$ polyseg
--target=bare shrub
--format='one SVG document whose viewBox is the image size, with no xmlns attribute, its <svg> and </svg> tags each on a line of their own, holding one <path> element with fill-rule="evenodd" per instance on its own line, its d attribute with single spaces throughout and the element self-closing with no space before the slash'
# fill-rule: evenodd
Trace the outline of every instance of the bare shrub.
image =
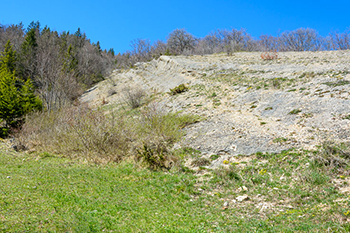
<svg viewBox="0 0 350 233">
<path fill-rule="evenodd" d="M 110 88 L 108 91 L 108 96 L 111 96 L 117 94 L 117 92 L 114 88 Z"/>
<path fill-rule="evenodd" d="M 198 167 L 207 166 L 211 164 L 210 160 L 206 158 L 202 157 L 201 157 L 194 159 L 191 163 L 192 166 Z"/>
<path fill-rule="evenodd" d="M 265 52 L 261 54 L 261 59 L 266 60 L 274 60 L 278 59 L 278 53 L 275 51 L 271 52 Z"/>
<path fill-rule="evenodd" d="M 98 110 L 94 111 L 84 106 L 66 108 L 56 112 L 35 113 L 28 116 L 22 130 L 18 138 L 27 148 L 33 148 L 39 151 L 49 151 L 58 154 L 63 154 L 72 157 L 77 157 L 91 160 L 99 162 L 119 161 L 128 152 L 129 148 L 130 132 L 126 132 L 127 128 L 125 127 L 126 123 L 121 117 L 107 116 L 102 112 Z"/>
<path fill-rule="evenodd" d="M 177 161 L 171 150 L 175 142 L 179 141 L 184 133 L 181 129 L 185 126 L 198 121 L 198 117 L 187 115 L 181 115 L 173 113 L 167 113 L 157 105 L 154 104 L 132 113 L 130 111 L 122 112 L 118 112 L 118 114 L 106 115 L 102 110 L 92 110 L 84 106 L 78 106 L 64 109 L 54 112 L 35 113 L 28 115 L 21 131 L 17 136 L 19 143 L 26 148 L 44 152 L 48 152 L 65 155 L 70 157 L 93 161 L 99 163 L 118 161 L 128 157 L 133 157 L 147 166 L 153 169 L 167 169 L 173 166 Z"/>
<path fill-rule="evenodd" d="M 133 109 L 140 107 L 142 104 L 142 102 L 146 94 L 144 90 L 139 87 L 127 87 L 123 90 L 124 92 L 124 101 Z"/>
</svg>

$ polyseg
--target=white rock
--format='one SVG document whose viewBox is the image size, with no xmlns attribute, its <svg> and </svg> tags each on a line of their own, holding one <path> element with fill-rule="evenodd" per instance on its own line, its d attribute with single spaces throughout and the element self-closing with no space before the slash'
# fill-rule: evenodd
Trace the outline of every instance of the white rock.
<svg viewBox="0 0 350 233">
<path fill-rule="evenodd" d="M 237 198 L 235 199 L 239 202 L 246 201 L 244 200 L 249 200 L 249 199 L 248 195 L 244 195 L 242 196 L 235 197 Z"/>
<path fill-rule="evenodd" d="M 236 190 L 239 192 L 246 191 L 248 191 L 248 188 L 244 186 L 240 187 Z"/>
</svg>

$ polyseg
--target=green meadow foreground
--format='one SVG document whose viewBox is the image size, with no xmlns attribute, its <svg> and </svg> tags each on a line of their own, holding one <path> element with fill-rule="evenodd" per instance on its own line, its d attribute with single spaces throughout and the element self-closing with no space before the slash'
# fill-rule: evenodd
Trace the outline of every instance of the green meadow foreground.
<svg viewBox="0 0 350 233">
<path fill-rule="evenodd" d="M 74 160 L 52 156 L 47 153 L 29 155 L 10 151 L 2 143 L 2 151 L 0 155 L 0 231 L 7 232 L 183 232 L 350 232 L 350 213 L 349 172 L 348 159 L 342 158 L 341 147 L 334 146 L 332 151 L 325 147 L 316 152 L 290 150 L 277 154 L 259 154 L 248 156 L 240 156 L 240 162 L 225 164 L 220 169 L 210 170 L 203 167 L 195 172 L 180 166 L 167 172 L 161 171 L 156 172 L 130 163 L 123 162 L 117 165 L 102 165 L 86 164 Z M 188 150 L 189 156 L 195 157 L 197 152 Z"/>
</svg>

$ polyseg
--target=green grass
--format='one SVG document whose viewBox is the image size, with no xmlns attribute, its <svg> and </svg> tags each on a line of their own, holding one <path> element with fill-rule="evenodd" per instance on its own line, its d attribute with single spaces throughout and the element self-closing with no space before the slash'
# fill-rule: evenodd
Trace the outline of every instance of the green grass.
<svg viewBox="0 0 350 233">
<path fill-rule="evenodd" d="M 182 174 L 168 174 L 160 172 L 151 172 L 145 169 L 138 169 L 130 164 L 123 164 L 116 166 L 106 166 L 84 165 L 60 158 L 49 157 L 38 159 L 24 156 L 16 157 L 9 155 L 2 154 L 0 159 L 1 189 L 0 231 L 17 232 L 53 231 L 62 232 L 100 232 L 104 230 L 122 232 L 147 232 L 161 231 L 161 229 L 184 231 L 195 228 L 208 227 L 211 218 L 214 222 L 213 217 L 208 217 L 204 214 L 200 214 L 203 206 L 199 201 L 191 202 L 191 195 L 196 195 L 193 186 L 194 180 L 192 175 Z M 195 215 L 200 217 L 192 219 Z"/>
<path fill-rule="evenodd" d="M 341 81 L 333 82 L 326 82 L 322 84 L 332 87 L 336 87 L 339 86 L 346 85 L 350 84 L 350 81 L 344 80 L 339 80 Z"/>
<path fill-rule="evenodd" d="M 37 155 L 26 155 L 10 152 L 0 153 L 0 231 L 5 232 L 174 232 L 326 232 L 346 232 L 350 230 L 349 193 L 342 194 L 331 181 L 341 175 L 346 180 L 348 167 L 334 169 L 318 163 L 312 158 L 313 153 L 291 150 L 277 154 L 259 153 L 255 156 L 250 156 L 249 161 L 233 163 L 224 168 L 211 171 L 206 175 L 195 174 L 189 170 L 180 168 L 166 172 L 156 172 L 125 162 L 119 164 L 102 165 L 86 164 L 76 161 L 52 156 L 48 153 Z M 233 203 L 233 199 L 244 194 L 248 195 L 250 199 L 246 201 Z M 272 203 L 271 207 L 261 210 L 261 203 Z M 227 209 L 223 208 L 224 201 L 231 203 Z M 237 191 L 242 186 L 246 187 L 247 191 Z"/>
<path fill-rule="evenodd" d="M 350 115 L 347 115 L 342 118 L 345 119 L 350 120 Z"/>
<path fill-rule="evenodd" d="M 290 115 L 294 115 L 299 113 L 303 111 L 299 109 L 294 109 L 288 113 Z"/>
</svg>

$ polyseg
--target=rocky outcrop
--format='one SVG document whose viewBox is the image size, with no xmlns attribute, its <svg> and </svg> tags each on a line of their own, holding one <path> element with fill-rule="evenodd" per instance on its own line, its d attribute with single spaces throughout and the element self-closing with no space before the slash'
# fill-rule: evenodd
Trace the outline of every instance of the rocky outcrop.
<svg viewBox="0 0 350 233">
<path fill-rule="evenodd" d="M 190 91 L 174 96 L 159 94 L 157 100 L 167 111 L 180 111 L 193 114 L 201 115 L 205 120 L 187 127 L 185 139 L 177 146 L 190 147 L 200 150 L 203 156 L 208 157 L 214 154 L 220 155 L 220 159 L 213 162 L 218 164 L 225 160 L 239 154 L 252 154 L 258 152 L 276 152 L 294 147 L 311 149 L 325 141 L 330 140 L 339 142 L 350 140 L 350 51 L 332 51 L 328 52 L 292 52 L 280 53 L 277 60 L 264 61 L 260 57 L 260 53 L 237 53 L 232 56 L 227 56 L 223 54 L 202 56 L 179 56 L 173 57 L 163 56 L 156 60 L 146 63 L 140 63 L 133 69 L 123 71 L 117 70 L 106 80 L 84 94 L 81 100 L 98 106 L 103 98 L 110 104 L 121 102 L 122 89 L 128 86 L 136 86 L 141 87 L 149 93 L 163 93 L 183 83 L 189 84 Z"/>
</svg>

